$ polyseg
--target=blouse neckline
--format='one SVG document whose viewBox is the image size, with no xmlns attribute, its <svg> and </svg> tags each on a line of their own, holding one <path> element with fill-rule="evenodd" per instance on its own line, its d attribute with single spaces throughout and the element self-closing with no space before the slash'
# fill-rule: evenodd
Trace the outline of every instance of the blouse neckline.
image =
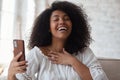
<svg viewBox="0 0 120 80">
<path fill-rule="evenodd" d="M 41 55 L 47 59 L 48 59 L 48 56 L 47 56 L 43 53 L 41 49 L 36 46 L 35 47 L 39 52 Z"/>
</svg>

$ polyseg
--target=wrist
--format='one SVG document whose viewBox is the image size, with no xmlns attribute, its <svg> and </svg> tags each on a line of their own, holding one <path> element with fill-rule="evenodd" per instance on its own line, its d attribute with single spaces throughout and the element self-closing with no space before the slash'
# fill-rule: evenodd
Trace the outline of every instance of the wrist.
<svg viewBox="0 0 120 80">
<path fill-rule="evenodd" d="M 8 72 L 8 80 L 16 80 L 16 78 L 15 74 L 11 73 Z"/>
<path fill-rule="evenodd" d="M 72 58 L 70 64 L 72 67 L 75 65 L 78 60 L 76 58 Z"/>
</svg>

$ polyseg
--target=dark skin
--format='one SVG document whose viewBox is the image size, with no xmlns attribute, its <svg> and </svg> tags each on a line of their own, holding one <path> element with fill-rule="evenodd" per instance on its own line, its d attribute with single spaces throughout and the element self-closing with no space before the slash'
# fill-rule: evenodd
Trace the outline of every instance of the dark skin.
<svg viewBox="0 0 120 80">
<path fill-rule="evenodd" d="M 18 59 L 22 56 L 22 52 L 21 52 L 15 57 L 14 57 L 10 64 L 8 71 L 8 80 L 16 80 L 15 74 L 20 73 L 24 73 L 26 70 L 27 65 L 27 61 L 22 61 L 18 62 Z"/>
<path fill-rule="evenodd" d="M 67 39 L 71 32 L 72 28 L 72 23 L 68 15 L 62 11 L 58 10 L 54 10 L 56 11 L 53 11 L 51 16 L 50 19 L 50 28 L 49 32 L 50 31 L 52 35 L 52 40 L 51 45 L 44 47 L 39 48 L 42 50 L 43 54 L 48 56 L 49 60 L 54 64 L 70 65 L 78 74 L 81 78 L 83 80 L 92 80 L 92 78 L 88 67 L 81 62 L 75 57 L 73 56 L 64 49 L 65 44 Z M 27 70 L 25 70 L 27 66 L 27 61 L 22 61 L 18 62 L 17 60 L 20 58 L 21 54 L 18 54 L 16 57 L 15 56 L 11 62 L 8 72 L 8 80 L 16 80 L 15 74 L 18 73 L 23 73 Z M 64 30 L 61 30 L 62 29 Z"/>
<path fill-rule="evenodd" d="M 44 55 L 48 56 L 49 60 L 52 60 L 50 61 L 54 64 L 57 64 L 68 65 L 74 68 L 75 71 L 79 74 L 82 79 L 83 80 L 92 80 L 92 78 L 89 71 L 88 67 L 85 67 L 87 66 L 82 63 L 75 57 L 69 53 L 63 48 L 63 50 L 59 52 L 50 50 L 49 51 L 48 47 L 43 48 L 45 49 L 42 48 L 41 50 L 43 51 Z"/>
</svg>

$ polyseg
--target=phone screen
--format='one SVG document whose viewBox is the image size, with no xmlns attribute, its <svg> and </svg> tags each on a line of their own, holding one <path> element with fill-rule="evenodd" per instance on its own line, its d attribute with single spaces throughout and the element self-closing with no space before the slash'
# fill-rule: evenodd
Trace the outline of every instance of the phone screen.
<svg viewBox="0 0 120 80">
<path fill-rule="evenodd" d="M 13 39 L 15 40 L 13 40 L 14 52 L 13 50 L 14 54 L 14 57 L 21 52 L 22 52 L 22 56 L 20 57 L 18 61 L 24 61 L 25 59 L 25 51 L 24 44 L 24 40 Z"/>
</svg>

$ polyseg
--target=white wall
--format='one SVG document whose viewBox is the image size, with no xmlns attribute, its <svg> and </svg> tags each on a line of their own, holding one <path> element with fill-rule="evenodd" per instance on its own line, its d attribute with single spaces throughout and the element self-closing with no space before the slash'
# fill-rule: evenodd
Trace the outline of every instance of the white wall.
<svg viewBox="0 0 120 80">
<path fill-rule="evenodd" d="M 113 58 L 117 58 L 120 59 L 120 31 L 119 33 L 120 29 L 120 0 L 83 0 L 79 1 L 81 0 L 76 0 L 75 3 L 79 5 L 82 3 L 85 10 L 88 15 L 90 24 L 92 28 L 92 32 L 91 34 L 94 40 L 92 44 L 91 43 L 91 47 L 93 51 L 97 57 Z"/>
<path fill-rule="evenodd" d="M 120 31 L 119 33 L 120 29 L 120 0 L 66 0 L 72 2 L 78 5 L 83 6 L 84 9 L 88 16 L 89 20 L 89 22 L 92 28 L 91 32 L 92 37 L 94 40 L 90 46 L 97 57 L 108 58 L 115 58 L 120 59 Z"/>
</svg>

